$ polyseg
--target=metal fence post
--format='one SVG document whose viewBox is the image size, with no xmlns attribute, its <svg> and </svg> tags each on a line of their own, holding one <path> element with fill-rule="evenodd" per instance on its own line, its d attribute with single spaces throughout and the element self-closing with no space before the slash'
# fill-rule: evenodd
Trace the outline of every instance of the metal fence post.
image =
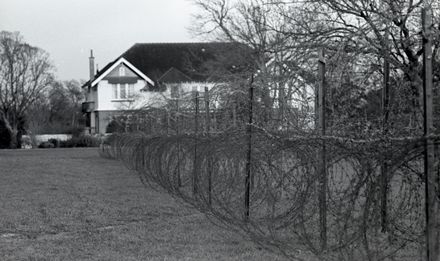
<svg viewBox="0 0 440 261">
<path fill-rule="evenodd" d="M 244 217 L 245 221 L 249 221 L 250 213 L 250 196 L 251 178 L 252 172 L 251 168 L 252 152 L 252 135 L 253 113 L 253 109 L 254 89 L 253 85 L 254 77 L 252 74 L 249 89 L 249 119 L 247 129 L 248 145 L 247 152 L 246 167 L 245 190 L 245 210 Z"/>
<path fill-rule="evenodd" d="M 178 139 L 177 144 L 177 151 L 178 149 L 177 156 L 177 184 L 179 188 L 182 186 L 181 177 L 180 164 L 181 166 L 181 159 L 180 155 L 181 151 L 180 139 Z M 176 114 L 175 118 L 176 126 L 176 133 L 178 137 L 180 134 L 180 118 L 179 99 L 179 95 L 176 99 Z"/>
<path fill-rule="evenodd" d="M 318 194 L 319 207 L 320 237 L 321 249 L 322 251 L 326 250 L 327 246 L 327 186 L 328 180 L 326 168 L 326 148 L 325 141 L 326 140 L 322 139 L 321 148 L 319 154 L 319 167 L 318 171 L 319 179 L 319 196 Z M 320 133 L 322 137 L 326 135 L 326 123 L 325 114 L 326 102 L 325 79 L 325 68 L 324 49 L 321 49 L 319 53 L 319 70 L 318 103 L 318 107 L 317 111 L 319 114 L 318 122 L 318 126 Z"/>
<path fill-rule="evenodd" d="M 432 24 L 432 10 L 426 7 L 422 9 L 423 39 L 423 101 L 425 148 L 424 158 L 425 180 L 425 201 L 426 235 L 426 261 L 439 261 L 439 249 L 438 212 L 439 203 L 436 194 L 437 180 L 435 168 L 434 147 L 434 143 L 431 137 L 429 136 L 433 134 L 433 96 L 432 51 L 432 34 L 431 30 Z"/>
<path fill-rule="evenodd" d="M 383 127 L 382 134 L 384 136 L 388 135 L 388 120 L 389 116 L 390 82 L 390 66 L 389 62 L 388 41 L 388 31 L 385 35 L 386 46 L 385 46 L 383 70 L 384 70 L 384 79 L 382 97 L 382 114 L 383 116 L 382 129 Z M 382 232 L 386 232 L 388 228 L 387 200 L 388 196 L 388 168 L 387 157 L 382 159 L 381 170 L 381 228 Z"/>
<path fill-rule="evenodd" d="M 205 123 L 205 127 L 206 135 L 209 136 L 210 132 L 210 109 L 209 96 L 209 92 L 208 87 L 205 87 L 204 91 L 205 91 L 204 95 L 205 103 L 205 117 L 206 115 Z M 207 160 L 207 168 L 208 188 L 208 203 L 211 207 L 212 201 L 212 166 L 213 160 L 211 156 L 212 155 L 208 155 Z"/>
<path fill-rule="evenodd" d="M 198 139 L 199 109 L 199 92 L 195 91 L 194 96 L 195 102 L 195 106 L 194 127 L 194 151 L 193 172 L 193 195 L 196 196 L 198 192 L 198 157 L 197 153 L 198 153 L 197 149 L 198 143 Z"/>
</svg>

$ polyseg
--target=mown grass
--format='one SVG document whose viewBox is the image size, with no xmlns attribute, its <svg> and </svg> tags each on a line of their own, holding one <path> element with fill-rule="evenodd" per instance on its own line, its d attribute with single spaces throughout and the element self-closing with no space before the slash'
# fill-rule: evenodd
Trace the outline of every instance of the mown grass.
<svg viewBox="0 0 440 261">
<path fill-rule="evenodd" d="M 280 257 L 264 251 L 235 234 L 212 225 L 202 214 L 177 202 L 167 194 L 143 186 L 136 175 L 125 168 L 120 162 L 101 158 L 95 149 L 49 149 L 45 150 L 0 150 L 0 260 L 285 260 Z"/>
</svg>

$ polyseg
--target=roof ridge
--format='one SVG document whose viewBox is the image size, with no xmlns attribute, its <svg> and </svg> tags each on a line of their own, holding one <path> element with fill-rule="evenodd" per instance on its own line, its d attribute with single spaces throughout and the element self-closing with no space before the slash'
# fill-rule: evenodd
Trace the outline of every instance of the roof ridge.
<svg viewBox="0 0 440 261">
<path fill-rule="evenodd" d="M 193 71 L 186 71 L 187 66 L 195 67 L 199 66 L 204 62 L 211 59 L 216 59 L 215 55 L 223 55 L 236 48 L 246 47 L 251 49 L 242 43 L 234 42 L 209 41 L 201 42 L 196 42 L 165 42 L 135 43 L 127 49 L 120 55 L 101 69 L 94 77 L 94 80 L 108 69 L 116 62 L 122 58 L 128 61 L 139 70 L 153 80 L 156 80 L 165 74 L 165 76 L 173 70 L 169 70 L 174 68 L 177 74 L 184 75 L 195 80 L 204 78 Z"/>
<path fill-rule="evenodd" d="M 153 42 L 139 43 L 139 42 L 134 44 L 132 47 L 138 45 L 156 45 L 160 44 L 165 45 L 170 45 L 187 44 L 222 44 L 233 43 L 235 42 L 217 41 L 211 41 L 207 42 Z"/>
</svg>

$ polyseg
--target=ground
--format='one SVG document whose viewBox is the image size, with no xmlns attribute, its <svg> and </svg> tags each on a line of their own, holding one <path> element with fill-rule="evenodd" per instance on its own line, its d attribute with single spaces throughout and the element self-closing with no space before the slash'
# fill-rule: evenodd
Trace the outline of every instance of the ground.
<svg viewBox="0 0 440 261">
<path fill-rule="evenodd" d="M 39 150 L 0 150 L 0 260 L 284 260 L 260 249 L 240 236 L 221 228 L 212 225 L 202 214 L 182 204 L 165 193 L 142 185 L 136 174 L 126 169 L 120 162 L 99 157 L 97 149 L 43 149 Z"/>
</svg>

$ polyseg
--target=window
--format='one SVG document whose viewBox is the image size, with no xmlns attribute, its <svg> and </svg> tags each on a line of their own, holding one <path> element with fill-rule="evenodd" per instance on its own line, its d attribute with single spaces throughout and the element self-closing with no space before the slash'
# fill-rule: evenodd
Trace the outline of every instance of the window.
<svg viewBox="0 0 440 261">
<path fill-rule="evenodd" d="M 120 88 L 119 97 L 121 99 L 126 99 L 127 97 L 127 92 L 126 88 L 127 89 L 125 84 L 118 84 Z"/>
<path fill-rule="evenodd" d="M 171 92 L 171 98 L 179 98 L 179 86 L 177 85 L 172 85 L 170 89 L 172 90 L 170 90 Z"/>
<path fill-rule="evenodd" d="M 134 94 L 134 84 L 127 84 L 128 88 L 128 98 L 133 98 Z"/>
<path fill-rule="evenodd" d="M 112 84 L 113 99 L 118 100 L 128 99 L 132 99 L 134 96 L 134 84 Z"/>
<path fill-rule="evenodd" d="M 125 71 L 125 67 L 122 66 L 122 64 L 119 68 L 119 76 L 125 76 L 126 72 Z"/>
</svg>

